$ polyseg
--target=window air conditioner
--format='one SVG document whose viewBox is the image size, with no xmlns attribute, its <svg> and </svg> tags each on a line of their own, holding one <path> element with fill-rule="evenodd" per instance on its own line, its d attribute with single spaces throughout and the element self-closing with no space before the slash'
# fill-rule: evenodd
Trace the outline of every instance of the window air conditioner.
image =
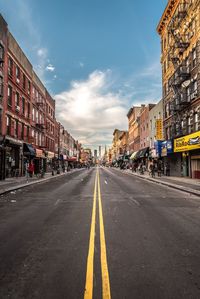
<svg viewBox="0 0 200 299">
<path fill-rule="evenodd" d="M 17 109 L 15 110 L 19 112 L 20 110 L 20 106 L 16 106 L 15 108 Z"/>
</svg>

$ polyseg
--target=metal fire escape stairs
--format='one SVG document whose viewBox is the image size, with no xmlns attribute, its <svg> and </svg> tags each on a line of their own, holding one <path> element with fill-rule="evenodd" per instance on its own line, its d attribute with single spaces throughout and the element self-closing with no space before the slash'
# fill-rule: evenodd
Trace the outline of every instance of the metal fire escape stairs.
<svg viewBox="0 0 200 299">
<path fill-rule="evenodd" d="M 187 88 L 190 83 L 191 74 L 190 73 L 189 68 L 186 64 L 186 62 L 182 60 L 182 56 L 185 51 L 190 45 L 190 34 L 186 33 L 188 24 L 184 21 L 185 31 L 182 30 L 182 21 L 186 18 L 187 14 L 188 5 L 188 1 L 183 1 L 179 5 L 178 10 L 175 14 L 170 23 L 168 29 L 169 35 L 171 35 L 173 42 L 169 50 L 169 59 L 172 63 L 175 71 L 172 76 L 169 80 L 169 86 L 171 86 L 173 91 L 173 96 L 170 102 L 170 109 L 172 113 L 172 136 L 180 136 L 183 134 L 182 129 L 182 125 L 181 112 L 189 103 L 189 99 L 187 95 Z"/>
</svg>

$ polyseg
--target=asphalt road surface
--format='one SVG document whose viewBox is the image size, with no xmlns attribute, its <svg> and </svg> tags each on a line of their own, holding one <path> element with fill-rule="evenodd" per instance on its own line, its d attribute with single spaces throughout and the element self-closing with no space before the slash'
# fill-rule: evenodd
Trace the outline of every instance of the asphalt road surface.
<svg viewBox="0 0 200 299">
<path fill-rule="evenodd" d="M 138 298 L 153 299 L 200 298 L 200 198 L 153 183 L 122 173 L 118 170 L 107 168 L 95 168 L 88 170 L 81 170 L 59 178 L 23 189 L 0 197 L 0 299 L 8 298 L 19 299 L 27 298 L 56 299 L 93 299 L 130 299 Z"/>
</svg>

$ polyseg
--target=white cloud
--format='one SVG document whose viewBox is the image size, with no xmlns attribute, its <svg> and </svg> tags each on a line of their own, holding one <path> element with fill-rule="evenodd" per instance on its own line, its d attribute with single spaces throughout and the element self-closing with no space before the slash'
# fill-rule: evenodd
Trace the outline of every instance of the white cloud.
<svg viewBox="0 0 200 299">
<path fill-rule="evenodd" d="M 52 64 L 48 64 L 48 66 L 46 66 L 46 70 L 52 72 L 54 72 L 55 68 Z"/>
<path fill-rule="evenodd" d="M 46 60 L 47 58 L 47 49 L 45 48 L 41 48 L 37 49 L 37 55 L 38 57 Z"/>
<path fill-rule="evenodd" d="M 121 99 L 118 95 L 110 91 L 111 74 L 110 70 L 103 72 L 97 70 L 90 74 L 87 80 L 83 81 L 72 81 L 70 90 L 65 91 L 55 96 L 56 102 L 57 118 L 71 133 L 75 137 L 83 144 L 91 145 L 106 144 L 110 144 L 112 141 L 112 133 L 115 128 L 123 129 L 127 129 L 128 124 L 126 115 L 127 113 L 126 101 Z"/>
</svg>

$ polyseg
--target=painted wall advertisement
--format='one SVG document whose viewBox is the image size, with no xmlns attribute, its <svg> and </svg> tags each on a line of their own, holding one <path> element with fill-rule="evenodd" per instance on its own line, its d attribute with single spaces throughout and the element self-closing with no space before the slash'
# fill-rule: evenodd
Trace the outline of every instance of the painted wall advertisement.
<svg viewBox="0 0 200 299">
<path fill-rule="evenodd" d="M 156 140 L 163 140 L 163 123 L 162 119 L 157 119 L 156 122 Z"/>
<path fill-rule="evenodd" d="M 178 138 L 174 140 L 174 152 L 181 152 L 193 150 L 198 149 L 200 149 L 200 131 L 199 131 L 192 134 Z"/>
</svg>

